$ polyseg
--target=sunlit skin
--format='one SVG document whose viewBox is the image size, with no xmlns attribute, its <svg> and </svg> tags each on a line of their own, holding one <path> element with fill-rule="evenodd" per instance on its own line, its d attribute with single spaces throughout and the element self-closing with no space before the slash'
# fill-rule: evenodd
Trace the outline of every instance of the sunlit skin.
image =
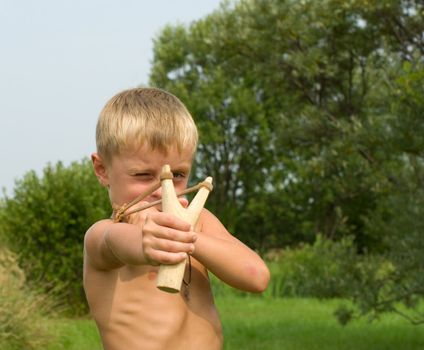
<svg viewBox="0 0 424 350">
<path fill-rule="evenodd" d="M 94 224 L 85 234 L 84 265 L 84 287 L 92 314 L 98 326 L 104 347 L 109 350 L 153 349 L 221 349 L 223 340 L 218 312 L 215 307 L 208 276 L 208 270 L 228 284 L 236 288 L 253 292 L 262 292 L 269 282 L 269 271 L 259 256 L 229 233 L 213 214 L 204 209 L 195 228 L 170 214 L 161 212 L 159 206 L 132 215 L 126 223 L 114 223 L 109 219 L 102 220 Z M 111 202 L 118 206 L 130 201 L 159 180 L 162 166 L 169 163 L 174 176 L 174 185 L 177 193 L 187 188 L 192 159 L 191 152 L 180 152 L 175 148 L 170 148 L 167 153 L 144 146 L 137 150 L 114 156 L 109 165 L 97 154 L 92 155 L 94 170 L 100 182 L 108 188 Z M 183 292 L 171 295 L 156 288 L 157 265 L 176 263 L 186 258 L 187 253 L 191 255 L 192 273 L 188 299 Z M 148 203 L 161 198 L 161 189 L 144 198 Z M 183 205 L 187 205 L 187 200 L 181 199 Z"/>
</svg>

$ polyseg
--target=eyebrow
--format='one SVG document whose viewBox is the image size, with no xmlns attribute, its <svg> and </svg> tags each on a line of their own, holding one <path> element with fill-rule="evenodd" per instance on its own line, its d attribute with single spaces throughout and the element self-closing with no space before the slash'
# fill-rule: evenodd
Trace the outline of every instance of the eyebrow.
<svg viewBox="0 0 424 350">
<path fill-rule="evenodd" d="M 148 173 L 155 172 L 152 169 L 148 168 L 139 167 L 133 166 L 135 167 L 130 167 L 128 170 L 129 173 Z"/>
<path fill-rule="evenodd" d="M 156 170 L 153 170 L 152 168 L 140 166 L 140 167 L 135 166 L 128 168 L 128 172 L 132 174 L 137 173 L 156 173 Z M 180 172 L 189 173 L 191 168 L 189 164 L 180 164 L 182 165 L 178 165 L 170 170 L 172 171 L 170 172 Z M 161 171 L 160 169 L 159 174 Z"/>
<path fill-rule="evenodd" d="M 176 167 L 171 169 L 171 172 L 183 172 L 188 173 L 190 170 L 190 166 L 186 165 L 180 165 Z"/>
</svg>

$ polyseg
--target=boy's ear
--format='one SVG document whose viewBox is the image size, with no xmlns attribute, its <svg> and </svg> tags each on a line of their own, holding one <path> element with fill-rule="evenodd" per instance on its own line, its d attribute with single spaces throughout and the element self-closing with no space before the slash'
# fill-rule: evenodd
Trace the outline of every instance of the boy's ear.
<svg viewBox="0 0 424 350">
<path fill-rule="evenodd" d="M 107 187 L 109 184 L 108 176 L 106 167 L 102 159 L 99 154 L 95 153 L 94 152 L 91 156 L 94 171 L 99 181 L 103 186 Z"/>
</svg>

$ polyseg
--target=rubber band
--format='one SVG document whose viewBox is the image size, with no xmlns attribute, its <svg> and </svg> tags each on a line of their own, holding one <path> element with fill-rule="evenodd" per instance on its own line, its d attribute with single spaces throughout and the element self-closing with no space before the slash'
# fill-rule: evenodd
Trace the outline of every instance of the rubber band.
<svg viewBox="0 0 424 350">
<path fill-rule="evenodd" d="M 138 196 L 133 200 L 129 203 L 123 205 L 115 211 L 115 208 L 112 215 L 114 223 L 121 222 L 125 217 L 137 212 L 144 210 L 161 203 L 162 199 L 152 202 L 146 204 L 138 208 L 128 211 L 127 210 L 141 201 L 146 197 L 155 191 L 160 187 L 161 183 L 160 181 L 159 183 L 152 186 L 152 188 Z M 198 190 L 203 187 L 207 188 L 209 191 L 213 191 L 213 185 L 207 181 L 203 181 L 177 194 L 177 197 L 180 197 L 184 195 Z M 164 173 L 165 178 L 161 176 L 161 180 L 166 179 L 172 179 L 173 177 L 167 177 L 169 173 Z"/>
</svg>

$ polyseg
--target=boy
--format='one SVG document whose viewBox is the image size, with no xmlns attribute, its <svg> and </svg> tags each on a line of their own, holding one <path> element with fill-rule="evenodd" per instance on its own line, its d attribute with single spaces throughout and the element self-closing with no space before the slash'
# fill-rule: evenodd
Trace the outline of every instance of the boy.
<svg viewBox="0 0 424 350">
<path fill-rule="evenodd" d="M 161 205 L 133 214 L 124 222 L 114 222 L 112 218 L 98 221 L 86 233 L 84 243 L 84 288 L 91 312 L 97 324 L 104 348 L 108 350 L 163 349 L 179 350 L 220 349 L 222 345 L 222 335 L 219 317 L 215 307 L 208 277 L 208 271 L 235 288 L 252 292 L 261 292 L 266 289 L 269 279 L 269 272 L 265 264 L 258 255 L 230 234 L 213 214 L 203 208 L 195 228 L 173 215 L 161 212 Z M 125 91 L 112 98 L 101 111 L 96 130 L 97 153 L 92 154 L 93 167 L 100 183 L 107 188 L 114 212 L 125 203 L 129 202 L 158 182 L 163 164 L 169 164 L 174 177 L 173 181 L 177 194 L 186 188 L 197 143 L 197 129 L 191 116 L 179 99 L 163 90 L 151 88 L 138 88 Z M 189 253 L 191 264 L 186 269 L 184 280 L 189 293 L 168 294 L 156 288 L 158 264 L 174 264 L 184 260 Z M 161 188 L 148 195 L 143 204 L 161 199 Z M 187 205 L 187 199 L 181 199 L 182 205 Z"/>
</svg>

